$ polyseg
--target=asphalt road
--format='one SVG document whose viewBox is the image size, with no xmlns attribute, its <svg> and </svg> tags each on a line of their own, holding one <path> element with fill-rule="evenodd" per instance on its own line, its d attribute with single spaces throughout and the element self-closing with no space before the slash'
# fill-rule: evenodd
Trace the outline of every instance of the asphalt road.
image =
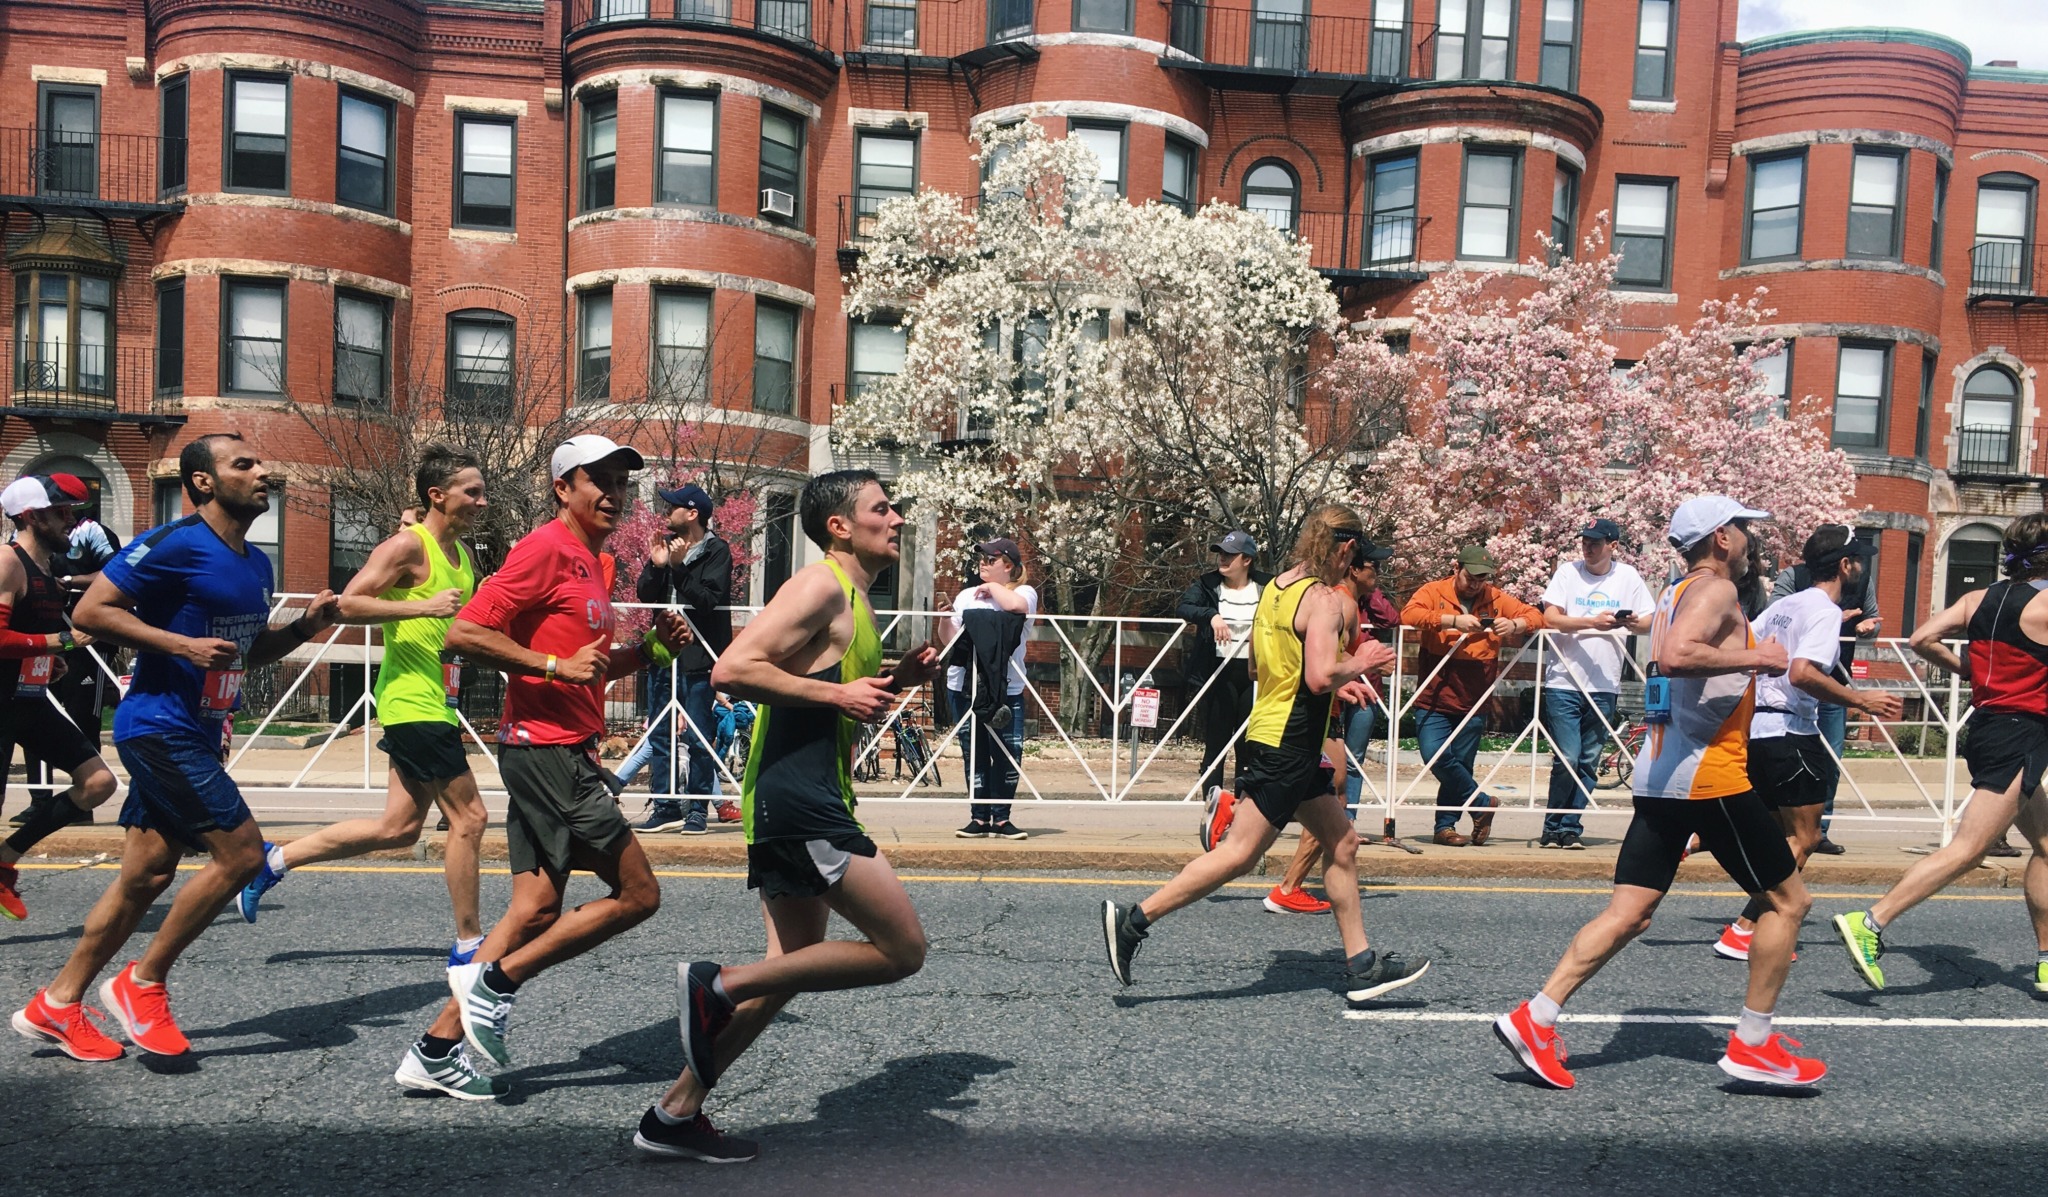
<svg viewBox="0 0 2048 1197">
<path fill-rule="evenodd" d="M 2031 1184 L 2048 1134 L 2048 1010 L 2027 987 L 2034 947 L 2016 896 L 1976 893 L 1922 907 L 1892 932 L 1891 991 L 1873 996 L 1856 981 L 1818 916 L 1852 906 L 1845 893 L 1822 899 L 1781 1010 L 1785 1016 L 1886 1021 L 1792 1028 L 1833 1070 L 1816 1093 L 1795 1097 L 1744 1090 L 1712 1067 L 1728 1031 L 1686 1020 L 1738 1011 L 1743 971 L 1707 951 L 1734 898 L 1696 890 L 1673 895 L 1657 925 L 1568 1008 L 1569 1015 L 1673 1015 L 1675 1020 L 1566 1024 L 1579 1089 L 1552 1093 L 1523 1081 L 1483 1020 L 1527 996 L 1602 894 L 1581 888 L 1465 883 L 1372 890 L 1365 908 L 1377 945 L 1436 959 L 1433 973 L 1368 1019 L 1346 1018 L 1334 931 L 1327 919 L 1265 914 L 1256 888 L 1233 888 L 1160 924 L 1136 961 L 1137 985 L 1120 992 L 1103 963 L 1094 903 L 1145 892 L 1132 877 L 912 880 L 935 949 L 923 974 L 891 989 L 801 998 L 727 1077 L 710 1110 L 721 1125 L 761 1141 L 761 1159 L 732 1169 L 638 1158 L 629 1143 L 634 1122 L 679 1067 L 673 968 L 679 958 L 745 959 L 763 943 L 758 911 L 735 876 L 665 875 L 665 908 L 646 926 L 524 986 L 513 1019 L 512 1098 L 492 1105 L 402 1094 L 389 1073 L 444 993 L 445 893 L 437 873 L 393 866 L 369 872 L 301 872 L 268 898 L 258 927 L 225 914 L 173 974 L 174 1007 L 196 1048 L 189 1058 L 84 1065 L 10 1036 L 0 1048 L 0 1151 L 12 1190 L 31 1193 L 666 1193 L 718 1186 L 752 1194 L 1209 1194 L 1327 1190 L 1367 1194 L 2006 1193 Z M 0 926 L 0 999 L 16 1007 L 56 969 L 110 871 L 30 872 L 31 923 Z M 2010 1027 L 1904 1025 L 1911 1018 L 2034 1020 Z M 502 909 L 507 883 L 486 880 L 486 910 Z"/>
</svg>

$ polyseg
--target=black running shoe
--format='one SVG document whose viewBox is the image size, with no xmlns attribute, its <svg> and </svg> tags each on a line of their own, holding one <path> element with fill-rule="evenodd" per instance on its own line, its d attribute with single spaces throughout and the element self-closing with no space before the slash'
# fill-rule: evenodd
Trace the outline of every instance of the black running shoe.
<svg viewBox="0 0 2048 1197">
<path fill-rule="evenodd" d="M 758 1143 L 718 1131 L 706 1116 L 700 1113 L 678 1124 L 665 1123 L 651 1106 L 643 1115 L 633 1140 L 638 1149 L 655 1155 L 687 1158 L 714 1164 L 739 1163 L 753 1160 L 758 1154 Z"/>
<path fill-rule="evenodd" d="M 722 966 L 708 961 L 679 964 L 679 980 L 681 992 L 681 1032 L 687 1065 L 700 1083 L 708 1090 L 714 1087 L 717 1079 L 714 1049 L 715 1039 L 731 1021 L 734 1008 L 732 1003 L 715 991 L 712 984 L 719 974 Z"/>
<path fill-rule="evenodd" d="M 1392 953 L 1375 953 L 1368 951 L 1369 960 L 1363 971 L 1354 970 L 1349 973 L 1346 989 L 1346 999 L 1355 1002 L 1369 1001 L 1406 986 L 1419 979 L 1430 967 L 1430 960 L 1411 963 Z"/>
<path fill-rule="evenodd" d="M 1131 961 L 1149 932 L 1132 925 L 1131 917 L 1136 907 L 1127 908 L 1119 907 L 1114 901 L 1104 900 L 1101 914 L 1109 963 L 1117 979 L 1125 986 L 1132 984 L 1130 969 Z"/>
</svg>

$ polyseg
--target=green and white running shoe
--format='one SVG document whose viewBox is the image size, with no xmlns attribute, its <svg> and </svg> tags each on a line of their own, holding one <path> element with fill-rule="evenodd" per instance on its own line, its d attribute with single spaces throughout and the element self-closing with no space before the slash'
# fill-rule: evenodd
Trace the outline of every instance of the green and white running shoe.
<svg viewBox="0 0 2048 1197">
<path fill-rule="evenodd" d="M 507 1025 L 514 995 L 497 993 L 482 980 L 487 964 L 473 963 L 451 968 L 447 972 L 450 990 L 455 999 L 467 1042 L 493 1063 L 502 1066 L 510 1062 L 507 1039 Z"/>
<path fill-rule="evenodd" d="M 1882 990 L 1885 984 L 1884 975 L 1877 962 L 1885 951 L 1879 933 L 1869 925 L 1865 912 L 1858 911 L 1834 917 L 1833 923 L 1850 955 L 1851 962 L 1867 985 L 1876 990 Z"/>
<path fill-rule="evenodd" d="M 419 1091 L 437 1091 L 462 1100 L 473 1101 L 490 1100 L 508 1094 L 511 1086 L 478 1072 L 469 1059 L 465 1045 L 457 1044 L 445 1058 L 435 1059 L 424 1056 L 416 1042 L 410 1048 L 393 1077 L 402 1088 Z"/>
<path fill-rule="evenodd" d="M 2037 962 L 2033 987 L 2036 993 L 2048 997 L 2048 961 Z"/>
</svg>

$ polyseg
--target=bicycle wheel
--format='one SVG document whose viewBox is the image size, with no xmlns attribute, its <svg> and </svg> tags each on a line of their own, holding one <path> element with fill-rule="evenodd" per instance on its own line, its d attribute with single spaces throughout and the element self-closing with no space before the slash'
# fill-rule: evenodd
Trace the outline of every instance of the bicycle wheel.
<svg viewBox="0 0 2048 1197">
<path fill-rule="evenodd" d="M 879 736 L 864 735 L 857 749 L 853 769 L 854 780 L 861 782 L 877 782 L 881 780 L 881 772 L 879 760 Z"/>
<path fill-rule="evenodd" d="M 899 739 L 899 752 L 913 775 L 918 775 L 922 771 L 921 783 L 934 786 L 941 784 L 939 765 L 931 757 L 928 744 L 921 728 L 913 726 L 906 729 Z"/>
</svg>

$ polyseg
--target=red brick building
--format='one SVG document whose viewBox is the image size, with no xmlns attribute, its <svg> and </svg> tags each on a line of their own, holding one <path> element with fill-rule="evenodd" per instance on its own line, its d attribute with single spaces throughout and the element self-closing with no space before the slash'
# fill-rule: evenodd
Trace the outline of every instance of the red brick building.
<svg viewBox="0 0 2048 1197">
<path fill-rule="evenodd" d="M 1632 323 L 1644 340 L 1709 297 L 1768 284 L 1794 408 L 1856 454 L 1890 632 L 1902 632 L 1964 578 L 1985 579 L 1991 530 L 2004 516 L 2041 506 L 2048 436 L 2037 432 L 2035 362 L 2048 348 L 2035 229 L 2048 162 L 2048 74 L 1974 65 L 1960 43 L 1908 30 L 1842 30 L 1736 42 L 1736 0 L 1170 0 L 71 0 L 0 8 L 0 209 L 13 296 L 0 415 L 0 469 L 77 469 L 103 486 L 105 522 L 125 537 L 176 510 L 175 451 L 201 432 L 240 429 L 303 488 L 319 449 L 280 397 L 379 405 L 419 377 L 468 402 L 495 403 L 529 345 L 560 356 L 576 402 L 622 402 L 682 385 L 782 442 L 794 478 L 832 459 L 826 432 L 835 400 L 901 359 L 890 330 L 851 327 L 839 305 L 864 211 L 916 188 L 975 189 L 967 135 L 979 123 L 1031 119 L 1091 139 L 1113 184 L 1134 201 L 1240 201 L 1305 234 L 1345 304 L 1404 317 L 1418 285 L 1451 264 L 1514 272 L 1544 231 L 1577 237 L 1601 211 L 1614 212 Z M 264 526 L 291 589 L 313 589 L 348 558 L 327 521 L 293 507 Z M 762 586 L 791 566 L 790 499 L 771 495 Z M 930 560 L 902 570 L 901 601 L 929 601 Z"/>
</svg>

